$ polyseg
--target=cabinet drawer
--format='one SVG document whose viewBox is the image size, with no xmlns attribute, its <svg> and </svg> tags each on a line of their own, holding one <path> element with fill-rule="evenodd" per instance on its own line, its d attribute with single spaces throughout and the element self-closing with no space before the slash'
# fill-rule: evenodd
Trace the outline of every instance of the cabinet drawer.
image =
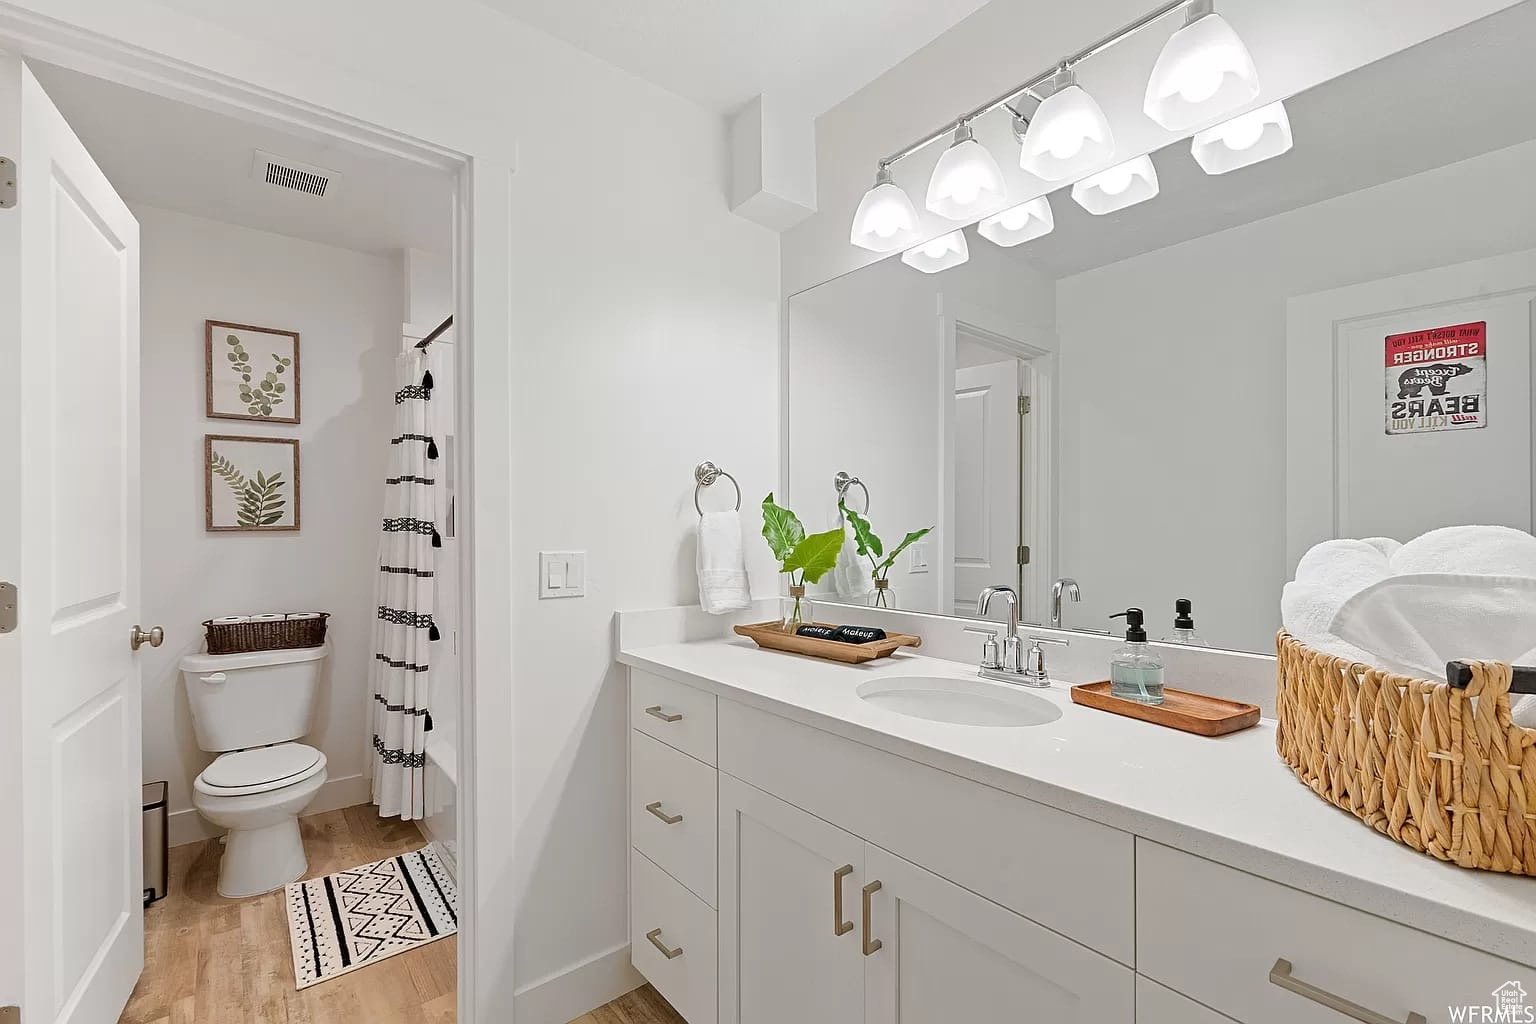
<svg viewBox="0 0 1536 1024">
<path fill-rule="evenodd" d="M 716 764 L 716 699 L 713 694 L 635 669 L 630 669 L 630 703 L 631 723 L 634 729 L 653 737 L 710 765 Z"/>
<path fill-rule="evenodd" d="M 1134 964 L 1134 848 L 1131 834 L 728 700 L 720 701 L 721 770 L 1072 939 L 1130 966 Z"/>
<path fill-rule="evenodd" d="M 716 900 L 717 770 L 638 732 L 632 734 L 631 762 L 630 817 L 632 845 L 713 907 Z"/>
<path fill-rule="evenodd" d="M 1137 895 L 1138 971 L 1246 1024 L 1337 1024 L 1346 1017 L 1320 1002 L 1333 995 L 1393 1021 L 1405 1021 L 1412 1012 L 1432 1021 L 1444 1020 L 1447 1005 L 1482 1005 L 1507 981 L 1531 976 L 1528 968 L 1258 877 L 1139 839 L 1137 845 Z M 1292 964 L 1291 983 L 1299 992 L 1271 980 L 1271 971 L 1282 958 Z"/>
<path fill-rule="evenodd" d="M 1230 1019 L 1142 976 L 1137 976 L 1136 981 L 1136 1024 L 1234 1024 Z"/>
<path fill-rule="evenodd" d="M 634 966 L 690 1024 L 715 1024 L 717 1017 L 717 941 L 715 912 L 643 855 L 631 851 L 631 956 Z"/>
</svg>

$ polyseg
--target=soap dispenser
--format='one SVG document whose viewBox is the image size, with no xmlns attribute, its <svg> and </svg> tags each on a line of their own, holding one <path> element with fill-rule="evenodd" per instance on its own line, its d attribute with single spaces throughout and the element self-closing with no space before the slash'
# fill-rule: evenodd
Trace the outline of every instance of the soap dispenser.
<svg viewBox="0 0 1536 1024">
<path fill-rule="evenodd" d="M 1114 652 L 1110 664 L 1111 692 L 1113 696 L 1148 704 L 1160 704 L 1164 701 L 1163 663 L 1150 646 L 1144 624 L 1144 611 L 1139 608 L 1133 607 L 1110 618 L 1126 618 L 1125 644 Z"/>
<path fill-rule="evenodd" d="M 1176 599 L 1175 607 L 1176 611 L 1173 632 L 1163 638 L 1162 642 L 1202 647 L 1208 646 L 1196 631 L 1192 613 L 1192 600 L 1184 598 Z"/>
</svg>

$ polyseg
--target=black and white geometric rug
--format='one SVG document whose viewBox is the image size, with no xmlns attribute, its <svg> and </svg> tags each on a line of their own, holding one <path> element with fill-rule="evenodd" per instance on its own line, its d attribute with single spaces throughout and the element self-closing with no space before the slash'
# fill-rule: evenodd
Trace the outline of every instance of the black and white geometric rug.
<svg viewBox="0 0 1536 1024">
<path fill-rule="evenodd" d="M 286 891 L 290 935 L 297 989 L 302 989 L 456 933 L 456 889 L 430 845 L 424 849 L 317 878 L 288 884 Z"/>
</svg>

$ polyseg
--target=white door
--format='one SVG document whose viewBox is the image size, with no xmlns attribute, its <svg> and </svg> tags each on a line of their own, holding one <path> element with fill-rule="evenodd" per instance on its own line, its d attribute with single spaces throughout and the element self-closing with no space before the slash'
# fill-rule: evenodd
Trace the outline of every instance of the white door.
<svg viewBox="0 0 1536 1024">
<path fill-rule="evenodd" d="M 876 846 L 865 844 L 865 871 L 872 885 L 878 882 L 869 927 L 871 941 L 880 945 L 865 957 L 865 1024 L 954 1024 L 975 1021 L 1037 1021 L 1055 1024 L 1131 1024 L 1136 1019 L 1133 971 Z"/>
<path fill-rule="evenodd" d="M 0 344 L 4 487 L 0 492 L 0 578 L 18 584 L 19 628 L 1 639 L 0 714 L 20 746 L 2 744 L 7 788 L 19 792 L 19 817 L 11 822 L 1 863 L 0 924 L 9 950 L 19 943 L 21 968 L 0 1003 L 20 999 L 26 1024 L 100 1024 L 116 1020 L 143 966 L 143 932 L 140 795 L 140 677 L 129 639 L 140 609 L 139 434 L 139 244 L 137 223 L 28 70 L 18 61 L 0 55 L 0 153 L 17 161 L 17 204 L 0 212 Z"/>
<path fill-rule="evenodd" d="M 864 883 L 864 841 L 721 772 L 720 779 L 719 982 L 720 1024 L 846 1024 L 863 1019 L 864 984 L 860 948 L 861 887 Z"/>
<path fill-rule="evenodd" d="M 955 370 L 954 411 L 954 489 L 953 572 L 954 615 L 976 615 L 976 598 L 984 587 L 997 584 L 1013 586 L 1024 597 L 1017 555 L 1020 542 L 1020 414 L 1021 378 L 1019 361 L 1012 359 Z"/>
</svg>

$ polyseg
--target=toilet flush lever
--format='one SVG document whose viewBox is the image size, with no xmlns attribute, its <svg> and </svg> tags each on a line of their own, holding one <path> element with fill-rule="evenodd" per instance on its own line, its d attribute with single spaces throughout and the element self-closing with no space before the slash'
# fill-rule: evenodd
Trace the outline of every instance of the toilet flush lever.
<svg viewBox="0 0 1536 1024">
<path fill-rule="evenodd" d="M 164 640 L 164 628 L 157 625 L 146 631 L 140 626 L 136 624 L 130 632 L 130 645 L 133 651 L 138 651 L 146 642 L 152 647 L 159 648 Z"/>
<path fill-rule="evenodd" d="M 199 679 L 203 683 L 216 685 L 225 683 L 228 675 L 224 672 L 217 672 L 200 676 Z"/>
</svg>

